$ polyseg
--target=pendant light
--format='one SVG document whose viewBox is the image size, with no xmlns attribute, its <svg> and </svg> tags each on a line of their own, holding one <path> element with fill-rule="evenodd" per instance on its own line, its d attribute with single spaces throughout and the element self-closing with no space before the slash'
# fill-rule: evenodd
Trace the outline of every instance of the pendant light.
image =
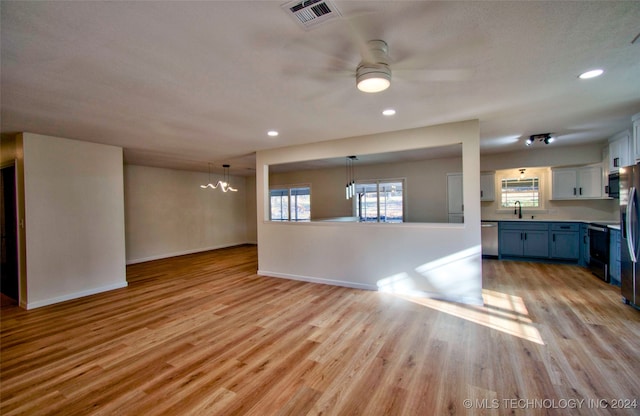
<svg viewBox="0 0 640 416">
<path fill-rule="evenodd" d="M 230 165 L 226 164 L 222 165 L 224 170 L 223 179 L 221 182 L 220 180 L 214 185 L 212 184 L 211 179 L 211 164 L 209 164 L 209 184 L 199 186 L 204 189 L 209 188 L 215 189 L 219 188 L 225 193 L 230 191 L 233 192 L 237 192 L 237 189 L 232 187 L 229 182 L 230 180 L 229 171 Z"/>
<path fill-rule="evenodd" d="M 355 171 L 354 162 L 358 158 L 355 156 L 348 156 L 346 159 L 346 179 L 345 193 L 346 199 L 351 199 L 355 194 Z"/>
</svg>

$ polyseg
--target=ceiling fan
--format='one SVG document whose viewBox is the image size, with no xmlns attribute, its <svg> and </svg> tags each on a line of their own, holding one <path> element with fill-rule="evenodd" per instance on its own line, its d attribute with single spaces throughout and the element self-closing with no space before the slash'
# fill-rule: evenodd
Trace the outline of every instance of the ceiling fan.
<svg viewBox="0 0 640 416">
<path fill-rule="evenodd" d="M 399 53 L 401 59 L 393 59 L 390 55 L 390 45 L 383 39 L 374 39 L 366 41 L 357 41 L 360 58 L 359 63 L 354 67 L 354 59 L 344 55 L 344 50 L 340 53 L 334 54 L 315 47 L 315 45 L 299 41 L 297 46 L 306 45 L 305 51 L 312 49 L 328 58 L 327 65 L 321 70 L 317 68 L 311 70 L 307 67 L 303 69 L 299 67 L 292 67 L 287 72 L 287 76 L 310 76 L 319 81 L 325 82 L 332 79 L 348 77 L 355 79 L 357 90 L 368 93 L 375 93 L 383 91 L 389 88 L 392 82 L 392 73 L 402 81 L 409 81 L 413 83 L 463 81 L 470 79 L 473 71 L 469 69 L 430 69 L 425 67 L 430 63 L 438 60 L 438 54 L 436 50 L 430 55 L 419 56 L 415 54 Z"/>
<path fill-rule="evenodd" d="M 355 75 L 357 88 L 361 91 L 369 93 L 374 93 L 386 90 L 391 84 L 392 71 L 391 68 L 391 60 L 389 56 L 389 45 L 383 40 L 378 39 L 374 40 L 369 40 L 366 44 L 361 62 L 357 66 Z M 415 72 L 419 71 L 422 79 L 432 81 L 461 81 L 470 78 L 471 74 L 471 70 L 463 69 L 449 69 L 433 70 L 414 68 L 400 69 L 401 72 L 413 71 Z"/>
<path fill-rule="evenodd" d="M 313 30 L 324 31 L 326 36 L 319 37 L 308 34 L 293 41 L 288 46 L 305 49 L 295 55 L 308 54 L 310 50 L 327 58 L 324 68 L 294 65 L 287 68 L 287 75 L 311 77 L 325 82 L 331 79 L 349 77 L 355 78 L 357 88 L 361 91 L 372 93 L 383 91 L 391 86 L 392 72 L 400 81 L 421 82 L 462 81 L 470 78 L 473 72 L 468 69 L 430 69 L 435 63 L 444 62 L 454 50 L 456 56 L 463 56 L 470 52 L 469 48 L 477 49 L 477 39 L 450 39 L 443 44 L 440 36 L 437 48 L 432 44 L 430 50 L 410 51 L 391 45 L 394 49 L 390 55 L 390 44 L 384 38 L 384 33 L 392 30 L 391 22 L 404 22 L 410 24 L 418 21 L 422 24 L 425 16 L 437 12 L 432 4 L 418 4 L 413 7 L 401 7 L 374 9 L 353 9 L 346 13 L 342 13 Z M 394 33 L 386 33 L 398 43 L 404 43 L 397 35 L 403 31 L 394 30 Z M 359 50 L 360 62 L 354 66 L 353 45 Z"/>
</svg>

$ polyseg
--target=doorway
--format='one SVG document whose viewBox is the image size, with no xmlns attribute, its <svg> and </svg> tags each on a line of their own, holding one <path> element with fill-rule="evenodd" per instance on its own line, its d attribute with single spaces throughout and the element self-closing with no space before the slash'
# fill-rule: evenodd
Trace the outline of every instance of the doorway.
<svg viewBox="0 0 640 416">
<path fill-rule="evenodd" d="M 1 243 L 0 249 L 1 253 L 1 270 L 0 291 L 2 294 L 2 305 L 9 304 L 17 304 L 19 300 L 18 252 L 17 237 L 16 178 L 15 165 L 1 168 L 0 187 L 1 196 L 0 219 Z"/>
</svg>

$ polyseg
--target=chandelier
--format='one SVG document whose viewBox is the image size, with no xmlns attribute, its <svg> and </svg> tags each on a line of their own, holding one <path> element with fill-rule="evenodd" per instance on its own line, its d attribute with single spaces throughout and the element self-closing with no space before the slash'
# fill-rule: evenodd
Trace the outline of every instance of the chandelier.
<svg viewBox="0 0 640 416">
<path fill-rule="evenodd" d="M 229 172 L 230 165 L 226 164 L 222 165 L 224 170 L 223 179 L 218 181 L 215 185 L 212 184 L 211 177 L 211 164 L 209 164 L 209 183 L 206 185 L 200 185 L 200 187 L 204 189 L 209 188 L 215 189 L 219 188 L 225 193 L 230 191 L 233 192 L 237 192 L 237 189 L 232 187 L 229 182 L 230 181 Z"/>
</svg>

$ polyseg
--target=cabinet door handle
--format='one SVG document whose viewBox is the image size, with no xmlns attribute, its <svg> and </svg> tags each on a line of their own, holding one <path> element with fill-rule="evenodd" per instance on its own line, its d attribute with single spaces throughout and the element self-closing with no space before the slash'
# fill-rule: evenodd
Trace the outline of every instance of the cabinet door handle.
<svg viewBox="0 0 640 416">
<path fill-rule="evenodd" d="M 582 187 L 580 187 L 579 190 L 579 194 L 582 195 Z"/>
<path fill-rule="evenodd" d="M 481 189 L 481 195 L 480 195 L 482 199 L 483 195 L 483 191 Z"/>
<path fill-rule="evenodd" d="M 619 167 L 619 157 L 617 157 L 613 159 L 613 166 L 615 167 Z"/>
<path fill-rule="evenodd" d="M 524 233 L 524 240 L 527 240 L 527 233 Z"/>
<path fill-rule="evenodd" d="M 576 189 L 574 186 L 573 191 L 573 195 L 576 195 Z"/>
</svg>

